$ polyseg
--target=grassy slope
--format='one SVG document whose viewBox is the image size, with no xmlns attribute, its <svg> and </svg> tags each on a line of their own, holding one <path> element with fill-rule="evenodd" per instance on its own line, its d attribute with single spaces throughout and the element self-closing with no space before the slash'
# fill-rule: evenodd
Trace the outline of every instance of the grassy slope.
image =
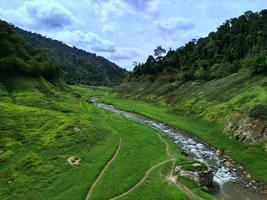
<svg viewBox="0 0 267 200">
<path fill-rule="evenodd" d="M 246 113 L 256 105 L 260 105 L 264 108 L 267 104 L 267 94 L 266 90 L 267 80 L 267 76 L 256 76 L 252 77 L 244 71 L 243 73 L 233 74 L 227 77 L 210 81 L 190 81 L 185 83 L 177 81 L 170 83 L 166 81 L 164 76 L 160 77 L 154 82 L 147 81 L 137 82 L 126 82 L 119 86 L 117 90 L 122 96 L 135 98 L 151 102 L 159 103 L 163 105 L 169 105 L 178 110 L 188 113 L 197 115 L 209 120 L 225 121 L 232 112 L 241 112 Z"/>
<path fill-rule="evenodd" d="M 0 81 L 0 131 L 1 135 L 0 142 L 0 174 L 2 174 L 0 178 L 0 199 L 84 199 L 87 192 L 101 170 L 116 150 L 118 143 L 118 136 L 122 137 L 122 146 L 117 158 L 103 175 L 92 194 L 92 199 L 106 199 L 122 192 L 129 188 L 142 177 L 148 168 L 162 161 L 166 157 L 164 145 L 157 135 L 155 130 L 147 128 L 115 114 L 109 113 L 85 102 L 89 96 L 97 95 L 96 91 L 78 88 L 85 95 L 79 102 L 71 95 L 60 90 L 46 81 L 23 79 L 24 84 L 33 86 L 27 90 L 13 87 L 12 92 L 6 90 Z M 167 199 L 178 198 L 187 199 L 186 195 L 176 188 L 168 186 L 158 172 L 162 170 L 158 167 L 150 174 L 149 179 L 136 190 L 122 198 L 135 199 L 136 194 L 141 199 L 153 199 L 151 195 L 160 194 L 162 198 Z M 81 157 L 81 164 L 75 167 L 68 164 L 66 158 L 71 155 Z M 187 162 L 177 149 L 175 151 L 181 162 Z M 202 191 L 198 191 L 197 195 L 208 195 Z M 81 128 L 79 132 L 74 131 L 75 127 Z M 209 194 L 209 199 L 214 199 Z"/>
<path fill-rule="evenodd" d="M 253 145 L 247 145 L 237 141 L 229 139 L 223 132 L 223 124 L 221 120 L 216 121 L 212 121 L 205 119 L 198 115 L 186 113 L 176 109 L 173 109 L 173 107 L 168 105 L 164 105 L 157 103 L 150 103 L 143 101 L 131 99 L 124 99 L 115 95 L 106 94 L 102 91 L 103 92 L 99 94 L 102 101 L 113 104 L 118 107 L 122 109 L 143 114 L 144 115 L 170 125 L 178 129 L 183 130 L 187 132 L 195 135 L 204 141 L 216 147 L 225 152 L 229 155 L 235 160 L 246 168 L 249 172 L 257 177 L 257 179 L 267 184 L 267 158 L 266 153 L 264 150 L 264 143 L 267 141 L 263 141 L 257 144 Z"/>
</svg>

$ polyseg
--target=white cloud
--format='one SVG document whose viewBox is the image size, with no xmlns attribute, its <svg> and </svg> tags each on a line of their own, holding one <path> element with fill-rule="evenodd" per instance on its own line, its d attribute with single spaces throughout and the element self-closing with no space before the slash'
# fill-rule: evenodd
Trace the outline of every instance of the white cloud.
<svg viewBox="0 0 267 200">
<path fill-rule="evenodd" d="M 76 30 L 77 31 L 63 31 L 56 34 L 56 39 L 63 41 L 72 46 L 74 46 L 85 49 L 89 51 L 98 52 L 114 52 L 116 51 L 114 46 L 113 43 L 107 40 L 103 39 L 95 33 L 89 32 L 84 33 L 84 32 Z"/>
<path fill-rule="evenodd" d="M 176 31 L 185 30 L 189 30 L 193 28 L 194 27 L 193 23 L 189 20 L 184 18 L 178 17 L 169 17 L 171 18 L 167 18 L 159 20 L 154 21 L 154 24 L 158 31 L 159 29 L 160 33 L 167 34 L 172 34 L 178 32 Z"/>
<path fill-rule="evenodd" d="M 164 5 L 168 5 L 172 0 L 171 0 L 167 2 L 159 0 L 90 0 L 90 5 L 94 6 L 95 12 L 96 14 L 101 17 L 103 23 L 104 22 L 108 22 L 112 21 L 117 20 L 128 15 L 132 15 L 141 14 L 140 17 L 146 16 L 150 16 L 155 17 L 159 16 L 160 10 L 160 8 Z"/>
<path fill-rule="evenodd" d="M 131 60 L 135 59 L 138 55 L 138 54 L 135 49 L 127 47 L 123 48 L 119 48 L 114 52 L 108 56 L 111 60 L 116 61 L 127 60 Z"/>
<path fill-rule="evenodd" d="M 127 5 L 121 0 L 116 0 L 108 1 L 110 0 L 105 1 L 103 0 L 99 0 L 97 1 L 92 1 L 91 4 L 94 8 L 96 14 L 102 18 L 100 19 L 104 22 L 109 22 L 117 19 L 123 16 L 127 10 Z"/>
<path fill-rule="evenodd" d="M 110 35 L 119 34 L 119 30 L 116 24 L 112 23 L 108 24 L 105 24 L 102 29 L 103 34 L 106 35 Z"/>
<path fill-rule="evenodd" d="M 77 21 L 77 20 L 72 13 L 56 0 L 45 0 L 47 1 L 39 0 L 27 0 L 21 6 L 16 9 L 0 9 L 0 17 L 20 26 L 32 28 L 37 29 L 42 28 L 51 29 L 58 28 L 62 28 L 65 26 L 71 25 Z"/>
</svg>

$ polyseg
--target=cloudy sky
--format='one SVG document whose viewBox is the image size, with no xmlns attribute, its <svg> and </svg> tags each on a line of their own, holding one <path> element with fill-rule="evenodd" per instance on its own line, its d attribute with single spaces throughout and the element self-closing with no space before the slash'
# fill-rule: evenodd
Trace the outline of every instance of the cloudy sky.
<svg viewBox="0 0 267 200">
<path fill-rule="evenodd" d="M 218 1 L 212 0 L 0 0 L 0 18 L 24 29 L 40 33 L 48 37 L 60 40 L 68 44 L 103 56 L 111 60 L 121 66 L 130 70 L 132 66 L 133 61 L 144 62 L 149 54 L 153 54 L 153 49 L 159 44 L 163 45 L 166 49 L 170 48 L 175 49 L 192 39 L 205 36 L 211 31 L 215 31 L 217 27 L 227 19 L 243 14 L 246 10 L 259 11 L 267 7 L 267 0 L 222 0 Z"/>
</svg>

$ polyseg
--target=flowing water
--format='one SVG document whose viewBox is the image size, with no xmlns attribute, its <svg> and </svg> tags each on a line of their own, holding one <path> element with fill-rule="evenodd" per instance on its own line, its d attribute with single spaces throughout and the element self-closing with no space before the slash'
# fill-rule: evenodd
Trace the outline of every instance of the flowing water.
<svg viewBox="0 0 267 200">
<path fill-rule="evenodd" d="M 214 150 L 204 143 L 190 135 L 184 134 L 161 123 L 148 118 L 141 115 L 117 109 L 110 105 L 105 104 L 97 101 L 97 99 L 91 99 L 92 103 L 99 107 L 124 116 L 140 123 L 156 129 L 167 135 L 172 138 L 177 145 L 189 156 L 193 159 L 201 162 L 207 164 L 212 171 L 214 175 L 213 182 L 216 187 L 215 195 L 220 199 L 225 200 L 265 200 L 267 198 L 258 193 L 254 192 L 251 188 L 255 187 L 252 183 L 248 183 L 236 174 L 235 169 L 227 168 L 223 163 L 222 159 L 216 155 L 215 150 Z"/>
</svg>

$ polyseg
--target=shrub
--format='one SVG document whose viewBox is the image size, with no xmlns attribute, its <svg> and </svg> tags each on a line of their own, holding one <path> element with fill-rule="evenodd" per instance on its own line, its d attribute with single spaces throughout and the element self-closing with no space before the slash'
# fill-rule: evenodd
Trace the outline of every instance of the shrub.
<svg viewBox="0 0 267 200">
<path fill-rule="evenodd" d="M 225 77 L 229 75 L 235 71 L 235 68 L 238 68 L 238 64 L 234 63 L 236 64 L 232 64 L 228 62 L 227 63 L 215 64 L 210 68 L 209 73 L 209 78 L 213 79 L 214 78 L 220 78 Z"/>
<path fill-rule="evenodd" d="M 201 67 L 201 68 L 195 71 L 194 73 L 194 77 L 197 79 L 206 79 L 207 77 L 207 73 L 204 69 L 204 68 Z"/>
<path fill-rule="evenodd" d="M 255 56 L 244 61 L 244 66 L 249 69 L 252 75 L 266 74 L 267 72 L 267 53 L 266 51 L 261 53 Z"/>
<path fill-rule="evenodd" d="M 249 110 L 248 114 L 250 117 L 262 119 L 267 119 L 267 105 L 262 104 L 258 104 L 256 105 L 252 108 Z"/>
</svg>

